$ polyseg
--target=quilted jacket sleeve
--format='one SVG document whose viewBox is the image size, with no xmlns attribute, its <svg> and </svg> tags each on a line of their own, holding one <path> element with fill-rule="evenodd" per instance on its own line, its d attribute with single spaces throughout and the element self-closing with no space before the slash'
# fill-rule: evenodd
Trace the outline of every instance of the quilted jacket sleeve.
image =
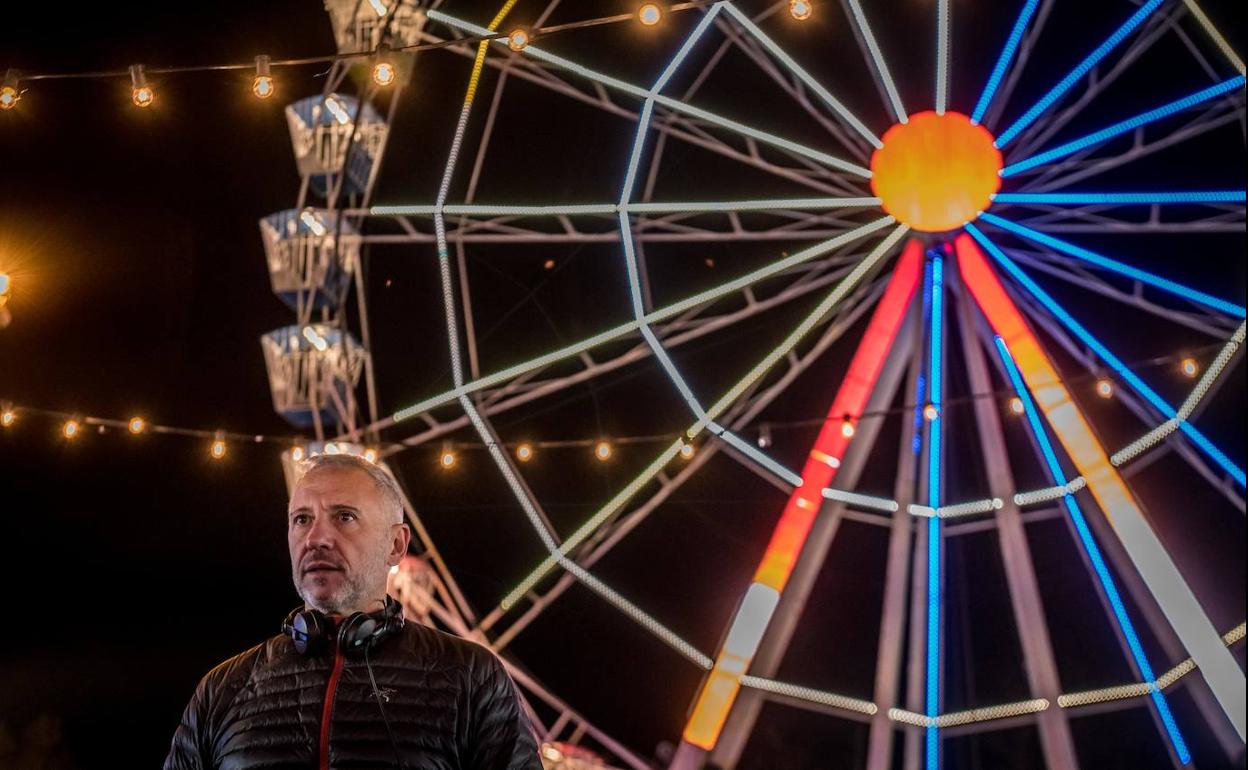
<svg viewBox="0 0 1248 770">
<path fill-rule="evenodd" d="M 211 770 L 214 765 L 206 744 L 204 732 L 206 732 L 213 677 L 211 672 L 201 679 L 184 711 L 180 722 L 174 734 L 170 751 L 163 765 L 164 770 Z"/>
<path fill-rule="evenodd" d="M 522 708 L 514 683 L 497 657 L 488 651 L 483 652 L 475 662 L 472 680 L 468 742 L 463 755 L 466 759 L 463 770 L 542 770 L 535 739 L 530 723 Z"/>
</svg>

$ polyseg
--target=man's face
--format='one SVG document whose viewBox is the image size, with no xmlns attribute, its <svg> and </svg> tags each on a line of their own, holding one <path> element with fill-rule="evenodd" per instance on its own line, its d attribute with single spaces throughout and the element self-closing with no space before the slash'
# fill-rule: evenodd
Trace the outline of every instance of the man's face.
<svg viewBox="0 0 1248 770">
<path fill-rule="evenodd" d="M 288 542 L 294 586 L 307 605 L 326 613 L 343 614 L 371 608 L 362 606 L 384 594 L 388 568 L 397 563 L 406 551 L 408 536 L 406 525 L 395 523 L 391 513 L 384 510 L 380 492 L 369 474 L 354 468 L 332 467 L 308 473 L 296 486 L 288 507 Z"/>
</svg>

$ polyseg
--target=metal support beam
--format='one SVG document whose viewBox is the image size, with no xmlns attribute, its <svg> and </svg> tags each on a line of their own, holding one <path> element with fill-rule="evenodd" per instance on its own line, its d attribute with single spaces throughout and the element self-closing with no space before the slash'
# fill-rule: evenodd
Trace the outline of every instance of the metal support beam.
<svg viewBox="0 0 1248 770">
<path fill-rule="evenodd" d="M 756 676 L 771 677 L 775 676 L 825 559 L 842 517 L 843 503 L 825 500 L 812 527 L 807 540 L 753 661 L 750 673 Z M 906 324 L 899 333 L 891 355 L 884 367 L 865 412 L 873 417 L 860 419 L 855 436 L 837 474 L 838 485 L 849 490 L 856 486 L 882 426 L 884 413 L 892 402 L 904 375 L 914 341 L 915 326 Z M 728 718 L 718 743 L 710 755 L 711 761 L 726 770 L 734 768 L 739 760 L 762 707 L 763 693 L 747 688 L 740 693 Z"/>
<path fill-rule="evenodd" d="M 989 494 L 1004 501 L 1004 507 L 996 513 L 998 538 L 1031 695 L 1056 703 L 1061 688 L 1039 589 L 1019 510 L 1013 501 L 1013 491 L 1017 488 L 1008 457 L 996 399 L 975 399 L 972 404 L 989 486 Z M 962 353 L 972 393 L 990 393 L 994 390 L 985 358 L 976 333 L 978 318 L 974 308 L 957 282 L 956 271 L 950 271 L 951 289 L 959 301 Z M 1049 769 L 1058 770 L 1077 769 L 1078 764 L 1068 723 L 1063 710 L 1051 708 L 1037 714 L 1041 746 Z"/>
<path fill-rule="evenodd" d="M 913 518 L 906 507 L 915 500 L 916 462 L 911 441 L 912 431 L 903 417 L 902 439 L 899 443 L 898 472 L 894 487 L 894 498 L 899 504 L 898 510 L 893 513 L 884 581 L 885 590 L 882 607 L 877 652 L 873 701 L 880 710 L 871 719 L 867 751 L 867 770 L 889 770 L 892 766 L 894 726 L 888 712 L 897 703 L 904 630 L 909 558 L 913 542 Z M 922 369 L 921 354 L 914 345 L 905 392 L 915 393 Z M 913 330 L 921 321 L 922 299 L 914 302 L 906 326 Z"/>
</svg>

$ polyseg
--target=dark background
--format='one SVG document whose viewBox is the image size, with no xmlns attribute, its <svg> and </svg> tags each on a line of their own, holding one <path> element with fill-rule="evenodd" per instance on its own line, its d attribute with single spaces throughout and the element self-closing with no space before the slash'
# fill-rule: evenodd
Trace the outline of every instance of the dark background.
<svg viewBox="0 0 1248 770">
<path fill-rule="evenodd" d="M 0 396 L 21 406 L 272 436 L 297 435 L 272 409 L 258 336 L 293 319 L 270 292 L 256 220 L 295 203 L 298 185 L 282 108 L 287 101 L 321 92 L 320 65 L 277 71 L 279 95 L 264 103 L 251 97 L 249 72 L 153 77 L 158 99 L 149 111 L 133 109 L 125 79 L 32 82 L 18 109 L 0 116 L 0 268 L 13 275 L 12 325 L 0 332 Z M 272 634 L 296 598 L 289 581 L 281 512 L 286 496 L 275 444 L 232 443 L 223 462 L 209 460 L 206 440 L 113 431 L 62 441 L 58 421 L 28 412 L 0 436 L 0 484 L 6 629 L 0 648 L 0 747 L 58 740 L 69 767 L 156 766 L 195 682 L 210 666 Z M 328 15 L 312 2 L 98 5 L 52 13 L 33 5 L 5 9 L 0 64 L 30 71 L 71 71 L 317 55 L 334 50 Z M 784 501 L 776 491 L 720 455 L 594 571 L 703 651 L 713 651 Z M 589 592 L 576 586 L 513 645 L 512 653 L 554 690 L 641 754 L 678 737 L 699 673 Z M 627 292 L 616 247 L 491 247 L 469 249 L 475 318 L 487 372 L 628 318 Z M 521 83 L 508 85 L 477 199 L 501 202 L 614 200 L 632 138 L 633 125 Z M 394 463 L 471 601 L 486 612 L 539 560 L 540 546 L 473 436 L 463 432 L 457 470 L 438 472 L 434 445 L 402 453 Z M 779 678 L 869 698 L 887 534 L 886 530 L 844 523 Z M 423 247 L 375 247 L 367 258 L 368 288 L 383 414 L 450 386 L 434 249 Z M 1134 479 L 1135 488 L 1220 631 L 1244 620 L 1244 518 L 1172 455 Z M 1026 697 L 995 538 L 984 534 L 950 546 L 948 709 Z M 687 423 L 683 405 L 649 360 L 496 421 L 505 441 L 673 434 Z M 1028 528 L 1066 691 L 1121 683 L 1131 678 L 1065 526 L 1053 521 Z M 374 201 L 432 203 L 470 66 L 462 55 L 424 53 L 400 107 Z M 764 25 L 879 134 L 890 124 L 839 6 L 821 1 L 810 24 L 795 26 L 782 13 Z M 1240 303 L 1245 297 L 1244 238 L 1237 236 L 1078 237 L 1078 241 Z M 568 533 L 647 462 L 656 445 L 635 444 L 604 465 L 582 450 L 550 450 L 524 470 L 555 524 Z M 863 725 L 768 704 L 743 765 L 798 767 L 856 766 L 866 752 Z M 1086 190 L 1244 188 L 1242 126 L 1237 125 L 1079 187 Z M 1124 1 L 1059 2 L 1008 111 L 1011 120 L 1136 7 Z M 638 83 L 650 82 L 696 18 L 689 12 L 650 32 L 625 24 L 550 39 L 550 48 Z M 681 349 L 675 358 L 703 399 L 712 400 L 818 300 L 814 297 Z M 1170 39 L 1063 132 L 1069 138 L 1198 89 L 1209 80 Z M 909 110 L 931 106 L 935 3 L 906 0 L 868 11 Z M 697 103 L 836 152 L 840 149 L 740 58 L 709 80 Z M 1212 341 L 1042 279 L 1129 362 L 1199 350 L 1207 362 Z M 1012 22 L 1017 3 L 955 2 L 951 108 L 970 111 Z M 760 265 L 787 243 L 649 249 L 657 305 Z M 1084 767 L 1167 767 L 1165 748 L 1145 707 L 1071 722 Z M 668 154 L 655 198 L 790 195 L 794 190 L 691 149 Z M 821 418 L 854 346 L 851 332 L 763 416 L 773 424 Z M 946 742 L 947 767 L 1038 767 L 1039 739 L 1028 727 Z M 1200 426 L 1242 466 L 1244 367 L 1237 364 Z M 964 413 L 950 406 L 951 499 L 972 499 L 982 484 Z M 1086 375 L 1079 396 L 1108 447 L 1118 447 L 1145 429 L 1119 406 L 1091 400 Z M 1182 691 L 1173 704 L 1201 768 L 1225 764 Z M 797 468 L 817 427 L 776 428 L 775 456 Z M 891 490 L 896 437 L 882 439 L 863 491 Z M 564 2 L 552 24 L 631 9 L 626 1 Z M 1180 401 L 1190 384 L 1166 364 L 1140 369 L 1165 397 Z M 1014 424 L 1009 427 L 1020 486 L 1046 484 Z M 1203 3 L 1242 54 L 1243 26 L 1234 2 Z M 474 151 L 496 75 L 488 69 L 466 147 Z M 495 3 L 450 1 L 443 10 L 485 24 Z M 1183 25 L 1226 78 L 1232 74 L 1190 21 Z M 464 156 L 450 200 L 462 200 L 471 155 Z M 521 0 L 513 21 L 532 21 L 535 4 Z M 1158 672 L 1178 661 L 1165 660 L 1145 633 Z M 951 373 L 950 399 L 967 387 Z"/>
</svg>

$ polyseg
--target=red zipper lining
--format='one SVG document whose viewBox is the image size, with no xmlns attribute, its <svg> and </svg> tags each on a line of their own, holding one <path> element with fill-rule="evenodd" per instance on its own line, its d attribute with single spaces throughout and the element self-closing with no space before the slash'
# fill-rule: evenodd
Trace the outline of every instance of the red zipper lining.
<svg viewBox="0 0 1248 770">
<path fill-rule="evenodd" d="M 329 739 L 330 721 L 338 683 L 343 666 L 344 659 L 341 649 L 336 647 L 334 665 L 327 684 L 323 707 L 320 731 L 319 770 L 329 770 Z"/>
</svg>

